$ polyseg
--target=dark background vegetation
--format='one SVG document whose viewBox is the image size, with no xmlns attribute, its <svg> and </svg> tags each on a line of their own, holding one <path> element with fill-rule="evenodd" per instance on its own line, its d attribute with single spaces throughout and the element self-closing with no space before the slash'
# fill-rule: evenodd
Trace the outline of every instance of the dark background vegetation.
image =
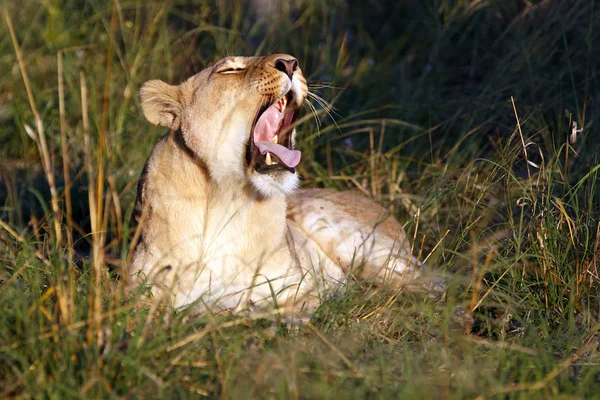
<svg viewBox="0 0 600 400">
<path fill-rule="evenodd" d="M 350 397 L 549 398 L 557 395 L 596 398 L 600 392 L 599 224 L 600 195 L 597 189 L 600 147 L 598 130 L 600 18 L 596 1 L 451 0 L 359 1 L 94 1 L 3 1 L 0 33 L 0 298 L 0 397 L 235 397 L 326 398 L 345 393 Z M 292 328 L 277 324 L 276 317 L 197 316 L 153 310 L 133 310 L 115 277 L 124 265 L 131 236 L 127 224 L 135 196 L 135 183 L 154 142 L 165 130 L 151 126 L 141 114 L 137 92 L 144 81 L 157 78 L 176 84 L 226 55 L 265 54 L 284 51 L 297 57 L 313 91 L 334 105 L 333 111 L 313 100 L 321 123 L 309 116 L 298 130 L 303 159 L 300 169 L 304 185 L 359 190 L 383 203 L 402 221 L 415 241 L 415 253 L 435 272 L 446 275 L 450 287 L 444 302 L 387 288 L 369 289 L 367 283 L 350 280 L 346 291 L 331 296 L 308 325 Z M 35 104 L 43 123 L 60 209 L 52 209 L 50 187 L 40 159 L 39 135 L 7 22 L 12 21 Z M 103 238 L 92 235 L 87 161 L 97 176 L 102 165 L 101 200 L 107 204 Z M 82 77 L 88 86 L 91 151 L 85 154 L 81 85 Z M 94 272 L 94 243 L 102 248 L 104 272 Z M 474 316 L 474 325 L 457 323 L 457 305 Z M 62 52 L 64 101 L 59 100 L 58 52 Z M 58 221 L 63 239 L 58 241 L 54 221 Z M 62 126 L 59 105 L 66 109 Z"/>
</svg>

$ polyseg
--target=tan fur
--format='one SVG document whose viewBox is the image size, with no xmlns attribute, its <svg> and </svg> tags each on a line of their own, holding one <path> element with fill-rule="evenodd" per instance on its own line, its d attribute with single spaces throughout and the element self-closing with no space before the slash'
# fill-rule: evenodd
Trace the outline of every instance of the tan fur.
<svg viewBox="0 0 600 400">
<path fill-rule="evenodd" d="M 401 280 L 416 274 L 409 244 L 402 228 L 384 208 L 355 193 L 312 189 L 292 193 L 297 181 L 295 172 L 280 170 L 259 174 L 245 156 L 254 122 L 261 106 L 272 104 L 291 91 L 293 103 L 299 108 L 306 98 L 307 85 L 299 67 L 293 71 L 292 78 L 275 66 L 278 60 L 295 60 L 290 55 L 273 55 L 265 57 L 232 57 L 224 59 L 178 86 L 172 86 L 160 81 L 149 81 L 141 89 L 142 109 L 149 122 L 170 128 L 171 132 L 158 142 L 150 156 L 139 183 L 135 217 L 141 225 L 141 235 L 129 270 L 132 283 L 144 283 L 150 286 L 154 299 L 165 300 L 175 308 L 193 304 L 196 308 L 217 307 L 231 309 L 262 308 L 276 304 L 287 312 L 312 311 L 326 291 L 341 284 L 350 273 L 368 278 Z"/>
</svg>

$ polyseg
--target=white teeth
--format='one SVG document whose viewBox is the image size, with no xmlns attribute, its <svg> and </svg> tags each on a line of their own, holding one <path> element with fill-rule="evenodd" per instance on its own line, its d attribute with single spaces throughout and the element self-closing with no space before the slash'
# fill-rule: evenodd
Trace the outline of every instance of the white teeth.
<svg viewBox="0 0 600 400">
<path fill-rule="evenodd" d="M 275 165 L 273 164 L 278 164 L 278 162 L 272 160 L 271 153 L 267 152 L 265 157 L 265 161 L 268 166 Z"/>
<path fill-rule="evenodd" d="M 281 112 L 283 112 L 287 104 L 287 97 L 284 97 L 278 101 L 275 105 L 276 108 Z"/>
<path fill-rule="evenodd" d="M 277 144 L 278 142 L 278 135 L 275 135 L 271 140 L 271 142 Z"/>
</svg>

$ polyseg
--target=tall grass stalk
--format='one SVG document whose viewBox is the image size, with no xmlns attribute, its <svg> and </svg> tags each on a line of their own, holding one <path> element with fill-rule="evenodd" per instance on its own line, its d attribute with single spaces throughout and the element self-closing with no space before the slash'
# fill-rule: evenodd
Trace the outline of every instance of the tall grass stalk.
<svg viewBox="0 0 600 400">
<path fill-rule="evenodd" d="M 21 52 L 8 11 L 4 8 L 4 15 L 10 34 L 19 67 L 29 102 L 30 107 L 34 117 L 37 131 L 37 136 L 32 136 L 39 148 L 39 152 L 42 159 L 42 163 L 50 189 L 51 195 L 51 202 L 53 214 L 53 221 L 55 234 L 54 239 L 55 244 L 58 248 L 62 242 L 61 219 L 61 214 L 59 206 L 58 197 L 55 182 L 53 169 L 51 163 L 42 120 L 36 106 L 34 97 L 31 90 L 27 73 Z"/>
</svg>

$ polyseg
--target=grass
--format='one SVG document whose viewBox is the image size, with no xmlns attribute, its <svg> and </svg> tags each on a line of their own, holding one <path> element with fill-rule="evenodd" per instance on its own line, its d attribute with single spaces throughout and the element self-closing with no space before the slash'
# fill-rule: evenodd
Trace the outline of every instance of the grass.
<svg viewBox="0 0 600 400">
<path fill-rule="evenodd" d="M 3 3 L 0 42 L 0 312 L 0 398 L 340 398 L 600 398 L 600 224 L 600 142 L 596 126 L 600 87 L 597 74 L 600 51 L 599 14 L 595 1 L 384 1 L 283 2 L 263 16 L 247 2 L 193 1 L 27 1 Z M 414 253 L 432 269 L 448 275 L 449 289 L 444 302 L 384 287 L 374 289 L 364 282 L 349 281 L 344 293 L 331 293 L 308 325 L 281 325 L 276 315 L 194 315 L 138 308 L 125 294 L 118 278 L 134 234 L 128 227 L 137 178 L 156 138 L 164 133 L 143 120 L 136 91 L 145 80 L 157 78 L 176 83 L 227 54 L 263 54 L 275 51 L 296 55 L 315 92 L 336 106 L 331 117 L 320 111 L 320 124 L 308 115 L 299 130 L 303 186 L 359 190 L 390 207 L 414 239 Z M 456 323 L 457 304 L 474 316 L 473 326 Z"/>
</svg>

